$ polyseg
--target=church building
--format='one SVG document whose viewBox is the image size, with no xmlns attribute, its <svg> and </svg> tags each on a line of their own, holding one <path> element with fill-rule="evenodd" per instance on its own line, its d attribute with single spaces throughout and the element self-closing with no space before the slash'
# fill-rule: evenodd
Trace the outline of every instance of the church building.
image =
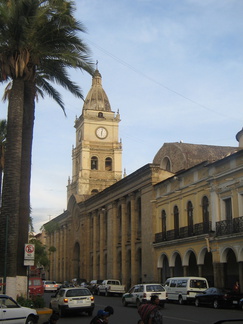
<svg viewBox="0 0 243 324">
<path fill-rule="evenodd" d="M 75 278 L 82 278 L 88 281 L 95 279 L 119 279 L 128 289 L 131 285 L 143 282 L 164 282 L 167 277 L 177 275 L 196 275 L 205 276 L 211 283 L 221 287 L 230 286 L 234 280 L 239 280 L 243 288 L 242 266 L 243 262 L 243 130 L 236 135 L 240 146 L 234 147 L 190 144 L 186 143 L 164 143 L 151 162 L 127 176 L 122 177 L 122 145 L 119 139 L 119 130 L 120 114 L 113 111 L 102 85 L 101 75 L 97 69 L 93 76 L 91 88 L 85 100 L 81 116 L 75 120 L 76 144 L 72 152 L 72 177 L 68 180 L 67 193 L 67 210 L 44 225 L 46 232 L 48 247 L 54 246 L 57 250 L 50 255 L 49 278 L 58 281 L 71 280 Z"/>
</svg>

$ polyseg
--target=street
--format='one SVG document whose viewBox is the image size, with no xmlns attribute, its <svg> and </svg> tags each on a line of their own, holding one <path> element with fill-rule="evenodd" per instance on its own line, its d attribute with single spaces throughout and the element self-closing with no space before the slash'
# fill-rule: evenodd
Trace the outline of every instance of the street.
<svg viewBox="0 0 243 324">
<path fill-rule="evenodd" d="M 186 324 L 212 324 L 217 321 L 225 319 L 243 319 L 243 311 L 236 309 L 216 309 L 205 307 L 196 307 L 193 305 L 180 305 L 172 303 L 166 303 L 164 310 L 164 324 L 179 324 L 177 323 Z M 114 314 L 109 319 L 109 324 L 137 324 L 139 317 L 136 306 L 132 306 L 124 307 L 121 302 L 121 297 L 117 296 L 111 297 L 95 296 L 95 310 L 93 315 L 95 315 L 99 309 L 104 309 L 108 304 L 114 308 Z M 84 314 L 70 315 L 66 317 L 59 319 L 58 324 L 67 324 L 72 322 L 72 324 L 89 324 L 92 318 Z M 45 293 L 44 297 L 46 302 L 47 308 L 49 305 L 50 298 L 53 293 Z"/>
</svg>

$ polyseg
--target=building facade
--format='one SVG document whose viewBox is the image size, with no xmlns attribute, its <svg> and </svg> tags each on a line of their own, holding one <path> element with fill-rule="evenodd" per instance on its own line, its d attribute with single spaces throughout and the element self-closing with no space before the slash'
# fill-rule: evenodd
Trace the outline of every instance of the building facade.
<svg viewBox="0 0 243 324">
<path fill-rule="evenodd" d="M 242 269 L 243 253 L 243 152 L 242 147 L 225 147 L 179 143 L 165 143 L 155 156 L 153 161 L 127 176 L 122 178 L 121 163 L 121 141 L 118 141 L 118 126 L 121 116 L 112 112 L 108 98 L 102 87 L 100 73 L 96 70 L 92 82 L 92 87 L 86 98 L 81 115 L 75 122 L 76 134 L 76 146 L 73 150 L 73 174 L 68 183 L 67 198 L 67 210 L 46 224 L 47 246 L 56 246 L 56 251 L 50 255 L 51 264 L 49 277 L 58 281 L 70 280 L 74 278 L 83 278 L 87 280 L 112 278 L 120 280 L 128 287 L 139 282 L 163 282 L 167 277 L 175 275 L 205 275 L 211 283 L 221 287 L 231 285 L 233 281 L 240 280 L 243 287 Z M 237 134 L 237 140 L 242 143 L 242 131 Z"/>
</svg>

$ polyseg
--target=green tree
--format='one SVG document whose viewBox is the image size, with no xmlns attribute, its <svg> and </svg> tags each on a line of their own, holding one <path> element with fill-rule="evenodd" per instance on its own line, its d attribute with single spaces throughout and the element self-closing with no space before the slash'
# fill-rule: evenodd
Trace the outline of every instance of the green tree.
<svg viewBox="0 0 243 324">
<path fill-rule="evenodd" d="M 51 86 L 52 82 L 59 84 L 77 96 L 83 98 L 80 88 L 69 79 L 68 68 L 73 68 L 83 70 L 91 74 L 93 73 L 93 66 L 90 61 L 88 46 L 78 37 L 78 32 L 85 32 L 84 26 L 73 17 L 74 2 L 66 0 L 5 0 L 0 2 L 0 71 L 1 81 L 11 82 L 11 89 L 8 100 L 7 141 L 1 215 L 0 220 L 0 246 L 7 246 L 7 259 L 6 254 L 0 253 L 0 263 L 7 267 L 8 276 L 25 275 L 26 271 L 23 265 L 23 247 L 28 239 L 28 225 L 30 210 L 30 187 L 32 143 L 35 111 L 35 100 L 37 91 L 42 95 L 46 93 L 55 99 L 65 112 L 63 102 L 59 93 Z M 11 227 L 6 225 L 11 220 Z M 0 268 L 0 276 L 4 270 Z"/>
</svg>

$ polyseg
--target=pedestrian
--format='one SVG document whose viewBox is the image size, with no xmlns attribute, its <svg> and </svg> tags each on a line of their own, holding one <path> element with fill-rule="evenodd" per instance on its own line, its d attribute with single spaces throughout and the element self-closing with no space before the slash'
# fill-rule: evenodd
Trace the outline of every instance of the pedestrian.
<svg viewBox="0 0 243 324">
<path fill-rule="evenodd" d="M 43 324 L 56 324 L 59 319 L 59 315 L 55 313 L 51 315 L 48 321 L 44 322 Z"/>
<path fill-rule="evenodd" d="M 152 295 L 149 303 L 143 304 L 138 308 L 138 312 L 144 324 L 162 324 L 163 322 L 162 308 L 160 305 L 160 301 L 157 295 Z"/>
<path fill-rule="evenodd" d="M 99 310 L 97 313 L 97 315 L 91 320 L 90 324 L 97 324 L 108 323 L 108 318 L 110 315 L 109 313 L 103 310 Z"/>
<path fill-rule="evenodd" d="M 148 324 L 163 324 L 163 310 L 161 306 L 160 305 L 160 301 L 158 296 L 151 296 L 151 304 L 152 304 L 156 306 L 151 312 L 149 316 Z"/>
<path fill-rule="evenodd" d="M 240 294 L 240 286 L 238 281 L 236 281 L 233 287 L 233 291 L 238 294 L 239 292 Z"/>
</svg>

